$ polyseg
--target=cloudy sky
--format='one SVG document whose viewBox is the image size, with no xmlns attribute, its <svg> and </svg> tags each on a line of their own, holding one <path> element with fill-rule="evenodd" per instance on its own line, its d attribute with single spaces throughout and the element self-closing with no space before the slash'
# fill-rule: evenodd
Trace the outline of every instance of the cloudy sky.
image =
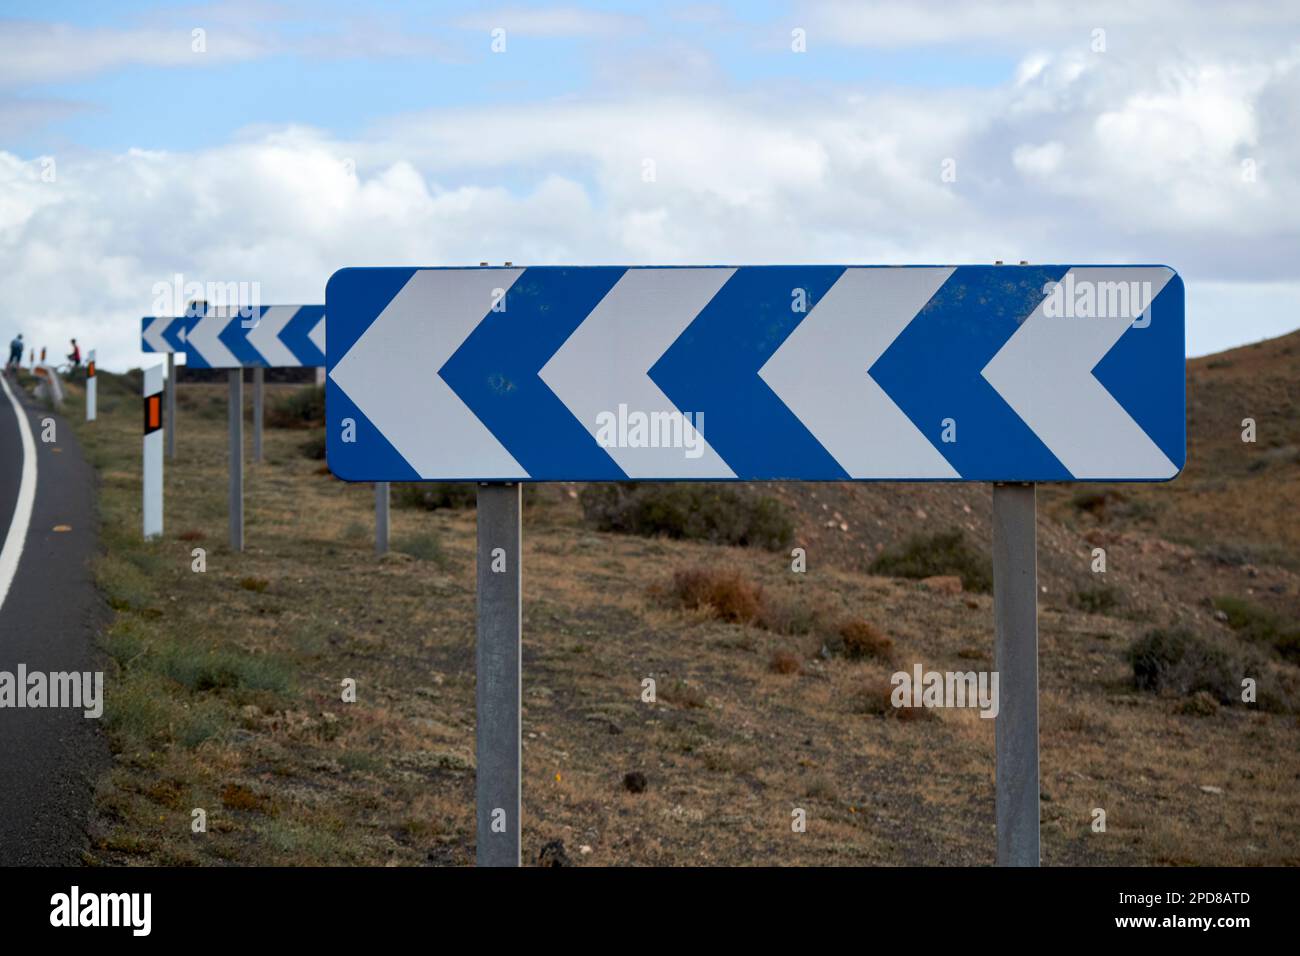
<svg viewBox="0 0 1300 956">
<path fill-rule="evenodd" d="M 158 282 L 257 283 L 262 303 L 321 303 L 330 273 L 357 265 L 784 263 L 1165 263 L 1177 268 L 1188 286 L 1188 352 L 1196 356 L 1300 327 L 1300 5 L 1278 2 L 932 2 L 928 1 L 536 4 L 303 2 L 182 4 L 6 0 L 0 24 L 0 340 L 19 331 L 59 356 L 73 334 L 112 370 L 140 364 L 139 317 L 150 312 Z"/>
</svg>

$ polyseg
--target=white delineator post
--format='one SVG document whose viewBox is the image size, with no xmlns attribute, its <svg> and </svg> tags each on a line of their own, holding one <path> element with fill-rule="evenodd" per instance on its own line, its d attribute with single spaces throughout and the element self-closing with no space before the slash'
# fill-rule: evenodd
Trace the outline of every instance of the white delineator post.
<svg viewBox="0 0 1300 956">
<path fill-rule="evenodd" d="M 95 350 L 89 350 L 88 357 L 86 387 L 86 420 L 92 422 L 96 420 L 97 414 L 97 396 Z"/>
<path fill-rule="evenodd" d="M 142 470 L 143 506 L 143 534 L 146 539 L 160 537 L 163 531 L 163 458 L 164 450 L 162 393 L 163 389 L 163 373 L 161 365 L 144 369 L 143 394 L 143 466 Z"/>
</svg>

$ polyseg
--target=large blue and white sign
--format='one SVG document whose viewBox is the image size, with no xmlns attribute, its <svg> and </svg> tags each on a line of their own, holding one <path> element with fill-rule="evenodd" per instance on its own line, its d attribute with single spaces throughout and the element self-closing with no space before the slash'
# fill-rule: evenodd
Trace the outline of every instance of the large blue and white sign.
<svg viewBox="0 0 1300 956">
<path fill-rule="evenodd" d="M 908 266 L 404 268 L 343 269 L 327 284 L 327 453 L 330 470 L 346 480 L 947 480 L 992 481 L 1167 480 L 1178 474 L 1185 460 L 1184 283 L 1168 266 Z"/>
<path fill-rule="evenodd" d="M 238 308 L 210 308 L 193 317 L 144 319 L 142 340 L 143 350 L 185 352 L 187 366 L 191 368 L 290 367 L 319 367 L 325 365 L 325 307 L 318 305 L 285 305 Z"/>
</svg>

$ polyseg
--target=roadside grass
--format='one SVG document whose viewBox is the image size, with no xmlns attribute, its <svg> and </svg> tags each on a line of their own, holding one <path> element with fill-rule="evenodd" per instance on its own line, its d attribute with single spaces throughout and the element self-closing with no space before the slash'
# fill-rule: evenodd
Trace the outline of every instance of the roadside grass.
<svg viewBox="0 0 1300 956">
<path fill-rule="evenodd" d="M 340 646 L 361 639 L 332 609 L 315 606 L 334 570 L 317 567 L 315 553 L 366 564 L 373 533 L 372 514 L 364 535 L 332 534 L 336 527 L 364 523 L 369 491 L 311 473 L 311 464 L 292 453 L 301 431 L 266 429 L 267 465 L 246 465 L 247 551 L 235 556 L 225 544 L 225 391 L 220 386 L 180 385 L 177 462 L 165 462 L 165 535 L 148 543 L 140 537 L 138 400 L 122 377 L 100 374 L 100 421 L 76 426 L 87 456 L 99 474 L 100 552 L 94 572 L 106 600 L 117 613 L 100 643 L 109 663 L 104 725 L 117 759 L 115 769 L 98 784 L 89 862 L 346 864 L 420 860 L 413 850 L 393 846 L 380 834 L 358 840 L 365 811 L 345 786 L 330 794 L 330 776 L 347 778 L 387 768 L 381 740 L 368 749 L 351 745 L 346 762 L 332 755 L 353 733 L 353 717 L 339 695 L 341 669 L 320 670 Z M 324 492 L 325 501 L 308 493 L 320 522 L 306 535 L 290 498 L 300 488 Z M 295 427 L 312 406 L 289 395 L 270 402 Z M 431 557 L 442 556 L 432 533 L 407 533 Z M 355 567 L 349 585 L 374 588 L 377 576 Z M 207 812 L 208 833 L 190 832 L 194 809 Z M 265 807 L 230 796 L 269 791 Z M 268 395 L 303 391 L 290 386 L 267 386 Z M 206 572 L 194 571 L 196 549 L 202 549 Z M 359 697 L 379 692 L 372 680 Z"/>
</svg>

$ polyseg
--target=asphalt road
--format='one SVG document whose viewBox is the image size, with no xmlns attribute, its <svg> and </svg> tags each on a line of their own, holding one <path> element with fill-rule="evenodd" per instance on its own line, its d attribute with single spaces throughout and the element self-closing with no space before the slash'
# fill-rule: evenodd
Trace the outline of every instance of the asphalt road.
<svg viewBox="0 0 1300 956">
<path fill-rule="evenodd" d="M 93 471 L 85 461 L 67 422 L 55 416 L 57 442 L 41 442 L 41 420 L 51 414 L 24 402 L 36 450 L 37 473 L 35 498 L 25 542 L 8 594 L 0 607 L 0 671 L 15 674 L 21 662 L 29 672 L 102 671 L 105 663 L 95 650 L 95 638 L 109 614 L 93 583 L 91 561 L 97 546 Z M 110 763 L 99 720 L 85 718 L 81 709 L 0 707 L 0 865 L 79 864 L 87 841 L 85 824 L 94 780 Z M 19 497 L 24 454 L 15 408 L 0 388 L 0 548 L 8 534 Z M 11 377 L 10 389 L 22 402 L 23 398 Z M 55 526 L 69 526 L 69 531 L 55 532 Z"/>
</svg>

